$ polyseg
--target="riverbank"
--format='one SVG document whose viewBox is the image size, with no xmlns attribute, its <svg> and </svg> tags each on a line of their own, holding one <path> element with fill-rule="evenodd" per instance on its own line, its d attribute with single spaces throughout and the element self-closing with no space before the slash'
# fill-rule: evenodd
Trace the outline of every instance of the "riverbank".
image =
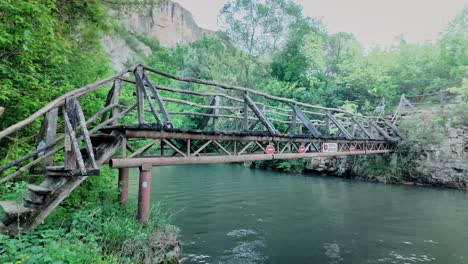
<svg viewBox="0 0 468 264">
<path fill-rule="evenodd" d="M 47 218 L 45 223 L 34 230 L 16 237 L 10 237 L 0 234 L 0 263 L 54 263 L 58 262 L 71 263 L 178 263 L 178 257 L 180 253 L 180 244 L 178 240 L 178 228 L 172 225 L 170 217 L 161 210 L 159 204 L 154 204 L 151 209 L 149 222 L 142 226 L 136 219 L 136 205 L 134 200 L 124 207 L 117 203 L 118 190 L 109 186 L 117 186 L 116 178 L 111 170 L 104 168 L 100 177 L 89 178 L 74 192 Z M 20 181 L 0 187 L 1 199 L 22 199 L 25 182 Z"/>
</svg>

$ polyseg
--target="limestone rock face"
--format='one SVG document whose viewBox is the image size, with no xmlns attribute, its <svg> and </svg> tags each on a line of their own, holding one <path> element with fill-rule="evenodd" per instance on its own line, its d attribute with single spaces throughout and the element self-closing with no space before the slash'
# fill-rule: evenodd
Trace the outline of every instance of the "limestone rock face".
<svg viewBox="0 0 468 264">
<path fill-rule="evenodd" d="M 468 188 L 468 126 L 462 126 L 457 128 L 447 127 L 445 135 L 445 140 L 439 145 L 429 145 L 424 147 L 424 150 L 417 161 L 418 166 L 416 169 L 419 174 L 416 180 L 421 183 L 425 183 L 437 186 L 444 186 L 454 188 Z"/>
<path fill-rule="evenodd" d="M 131 64 L 135 63 L 140 61 L 142 57 L 147 56 L 152 52 L 150 48 L 141 41 L 141 37 L 149 39 L 157 40 L 162 47 L 171 48 L 175 47 L 179 44 L 194 42 L 208 35 L 213 34 L 213 32 L 199 27 L 194 20 L 190 12 L 177 3 L 167 0 L 155 0 L 152 4 L 137 5 L 133 6 L 110 5 L 109 12 L 110 16 L 115 20 L 117 24 L 123 27 L 124 34 L 117 32 L 113 32 L 103 38 L 102 42 L 104 49 L 109 55 L 114 69 L 118 71 L 122 70 Z"/>
<path fill-rule="evenodd" d="M 129 30 L 134 32 L 143 34 L 150 38 L 158 40 L 163 47 L 176 47 L 176 44 L 193 42 L 202 38 L 211 32 L 198 26 L 194 20 L 191 13 L 179 4 L 168 0 L 160 0 L 150 4 L 132 8 L 130 10 L 122 9 L 111 9 L 111 15 L 121 21 L 124 26 Z"/>
</svg>

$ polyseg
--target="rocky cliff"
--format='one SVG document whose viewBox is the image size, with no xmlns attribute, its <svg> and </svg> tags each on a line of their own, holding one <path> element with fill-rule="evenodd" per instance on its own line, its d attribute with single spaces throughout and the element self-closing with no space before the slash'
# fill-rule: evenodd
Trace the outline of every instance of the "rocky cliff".
<svg viewBox="0 0 468 264">
<path fill-rule="evenodd" d="M 106 51 L 110 54 L 113 65 L 116 70 L 124 69 L 124 65 L 137 60 L 141 57 L 151 53 L 151 48 L 140 39 L 147 38 L 157 40 L 162 47 L 173 48 L 179 44 L 192 42 L 200 39 L 212 33 L 213 32 L 199 27 L 194 20 L 191 13 L 179 4 L 168 0 L 155 0 L 150 4 L 132 6 L 118 5 L 110 5 L 109 13 L 122 28 L 103 38 L 103 45 Z"/>
</svg>

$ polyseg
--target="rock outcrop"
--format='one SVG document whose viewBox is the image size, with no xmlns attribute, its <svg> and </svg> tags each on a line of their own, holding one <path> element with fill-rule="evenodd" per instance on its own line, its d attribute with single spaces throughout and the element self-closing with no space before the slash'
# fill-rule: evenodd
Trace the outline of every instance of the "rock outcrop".
<svg viewBox="0 0 468 264">
<path fill-rule="evenodd" d="M 115 32 L 103 38 L 102 42 L 105 50 L 110 56 L 113 65 L 116 70 L 122 70 L 127 65 L 137 61 L 143 57 L 151 54 L 151 48 L 141 41 L 141 37 L 150 39 L 157 40 L 162 47 L 171 48 L 175 47 L 179 44 L 189 43 L 200 39 L 214 32 L 199 27 L 194 20 L 191 13 L 179 4 L 168 0 L 155 0 L 150 4 L 144 4 L 132 6 L 115 4 L 110 6 L 109 12 L 110 16 L 116 20 L 116 23 L 122 25 L 125 35 L 120 32 Z"/>
<path fill-rule="evenodd" d="M 179 4 L 168 0 L 160 0 L 153 3 L 131 8 L 130 10 L 121 8 L 110 9 L 111 16 L 118 18 L 127 29 L 133 32 L 143 34 L 150 38 L 158 40 L 161 46 L 171 48 L 181 43 L 189 43 L 198 40 L 211 33 L 211 31 L 206 30 L 198 26 L 194 20 L 191 13 Z"/>
<path fill-rule="evenodd" d="M 416 161 L 417 166 L 415 169 L 417 173 L 414 179 L 414 181 L 425 184 L 429 184 L 435 186 L 442 186 L 446 187 L 464 189 L 468 188 L 468 126 L 461 126 L 459 127 L 446 127 L 445 138 L 441 144 L 428 145 L 424 146 L 420 156 Z"/>
</svg>

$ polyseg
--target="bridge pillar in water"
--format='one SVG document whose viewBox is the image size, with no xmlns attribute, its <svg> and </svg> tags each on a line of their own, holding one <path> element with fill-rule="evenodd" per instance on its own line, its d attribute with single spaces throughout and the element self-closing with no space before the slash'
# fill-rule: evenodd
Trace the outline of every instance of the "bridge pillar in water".
<svg viewBox="0 0 468 264">
<path fill-rule="evenodd" d="M 128 202 L 128 190 L 129 172 L 129 168 L 120 168 L 119 171 L 119 177 L 118 181 L 119 187 L 119 196 L 120 204 L 122 205 L 126 205 Z"/>
<path fill-rule="evenodd" d="M 143 223 L 147 222 L 149 217 L 150 201 L 151 182 L 151 178 L 152 166 L 146 164 L 140 167 L 139 183 L 138 204 L 138 210 L 137 217 L 139 221 Z"/>
</svg>

